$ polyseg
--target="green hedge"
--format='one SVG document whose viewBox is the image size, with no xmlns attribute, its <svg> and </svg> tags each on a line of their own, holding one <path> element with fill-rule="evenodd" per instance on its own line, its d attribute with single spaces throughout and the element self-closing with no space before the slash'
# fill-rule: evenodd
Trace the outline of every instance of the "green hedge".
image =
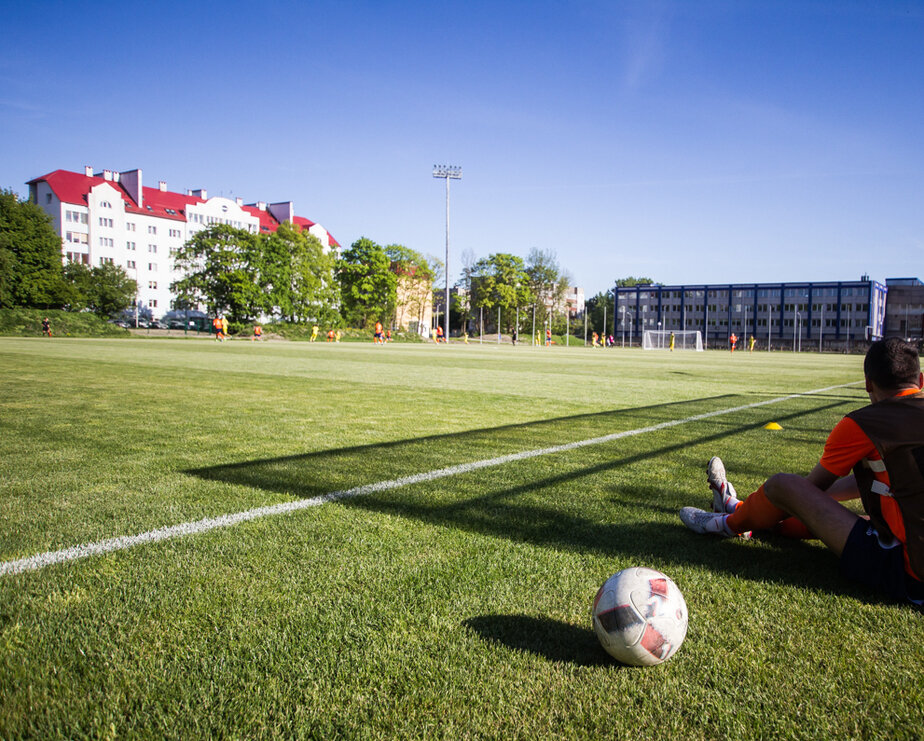
<svg viewBox="0 0 924 741">
<path fill-rule="evenodd" d="M 264 333 L 273 333 L 285 339 L 295 341 L 306 341 L 310 340 L 313 325 L 304 323 L 275 323 L 263 325 Z M 371 342 L 373 337 L 373 331 L 350 328 L 341 328 L 341 342 Z M 391 340 L 398 342 L 419 342 L 423 341 L 417 333 L 407 332 L 397 332 L 393 331 Z M 323 342 L 327 340 L 327 332 L 329 327 L 318 326 L 320 327 L 316 342 Z"/>
<path fill-rule="evenodd" d="M 11 336 L 42 337 L 42 321 L 46 316 L 49 320 L 53 337 L 130 337 L 129 331 L 108 322 L 91 313 L 18 308 L 0 310 L 0 335 Z"/>
</svg>

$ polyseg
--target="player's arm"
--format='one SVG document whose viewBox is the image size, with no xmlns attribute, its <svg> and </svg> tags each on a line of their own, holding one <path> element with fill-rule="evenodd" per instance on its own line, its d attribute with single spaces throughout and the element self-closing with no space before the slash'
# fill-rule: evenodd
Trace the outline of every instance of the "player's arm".
<svg viewBox="0 0 924 741">
<path fill-rule="evenodd" d="M 823 491 L 837 501 L 843 501 L 860 497 L 859 490 L 853 475 L 839 477 L 829 471 L 819 463 L 813 469 L 806 478 L 807 481 Z"/>
</svg>

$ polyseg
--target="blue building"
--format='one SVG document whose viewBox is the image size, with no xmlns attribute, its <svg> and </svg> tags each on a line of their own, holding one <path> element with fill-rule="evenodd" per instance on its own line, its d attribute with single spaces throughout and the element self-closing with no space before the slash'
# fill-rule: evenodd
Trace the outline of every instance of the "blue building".
<svg viewBox="0 0 924 741">
<path fill-rule="evenodd" d="M 707 347 L 726 346 L 732 332 L 739 337 L 742 346 L 751 334 L 761 347 L 798 348 L 804 343 L 823 343 L 827 345 L 844 346 L 855 340 L 877 339 L 884 336 L 887 290 L 883 284 L 864 276 L 856 281 L 718 284 L 686 285 L 644 285 L 614 288 L 614 315 L 611 326 L 616 337 L 622 336 L 628 343 L 638 342 L 644 330 L 699 330 Z"/>
</svg>

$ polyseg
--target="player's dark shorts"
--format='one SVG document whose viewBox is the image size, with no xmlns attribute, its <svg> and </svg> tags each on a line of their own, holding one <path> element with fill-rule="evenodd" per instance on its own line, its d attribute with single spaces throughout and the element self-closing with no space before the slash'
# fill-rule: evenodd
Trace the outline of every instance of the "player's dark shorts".
<svg viewBox="0 0 924 741">
<path fill-rule="evenodd" d="M 896 540 L 893 544 L 882 542 L 878 534 L 867 519 L 859 519 L 849 535 L 841 556 L 841 573 L 848 579 L 859 582 L 885 593 L 898 600 L 911 602 L 924 607 L 924 583 L 915 579 L 907 574 L 904 563 L 904 550 Z"/>
</svg>

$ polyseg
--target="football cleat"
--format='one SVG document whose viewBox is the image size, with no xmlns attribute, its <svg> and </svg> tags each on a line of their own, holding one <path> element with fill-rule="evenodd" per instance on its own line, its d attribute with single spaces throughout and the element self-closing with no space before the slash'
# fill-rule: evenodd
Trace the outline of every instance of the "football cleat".
<svg viewBox="0 0 924 741">
<path fill-rule="evenodd" d="M 679 515 L 682 522 L 691 530 L 700 534 L 710 534 L 722 537 L 732 537 L 732 533 L 726 529 L 724 521 L 727 515 L 720 513 L 707 512 L 707 511 L 692 507 L 685 507 L 680 510 Z"/>
<path fill-rule="evenodd" d="M 700 534 L 709 534 L 721 537 L 738 537 L 746 539 L 750 539 L 752 535 L 751 531 L 736 533 L 727 528 L 726 521 L 728 515 L 722 513 L 715 513 L 691 507 L 684 507 L 679 511 L 680 520 L 691 530 Z"/>
<path fill-rule="evenodd" d="M 711 459 L 707 466 L 707 479 L 713 494 L 712 512 L 716 513 L 729 514 L 733 513 L 739 504 L 735 488 L 727 479 L 724 465 L 721 459 L 717 456 Z"/>
</svg>

